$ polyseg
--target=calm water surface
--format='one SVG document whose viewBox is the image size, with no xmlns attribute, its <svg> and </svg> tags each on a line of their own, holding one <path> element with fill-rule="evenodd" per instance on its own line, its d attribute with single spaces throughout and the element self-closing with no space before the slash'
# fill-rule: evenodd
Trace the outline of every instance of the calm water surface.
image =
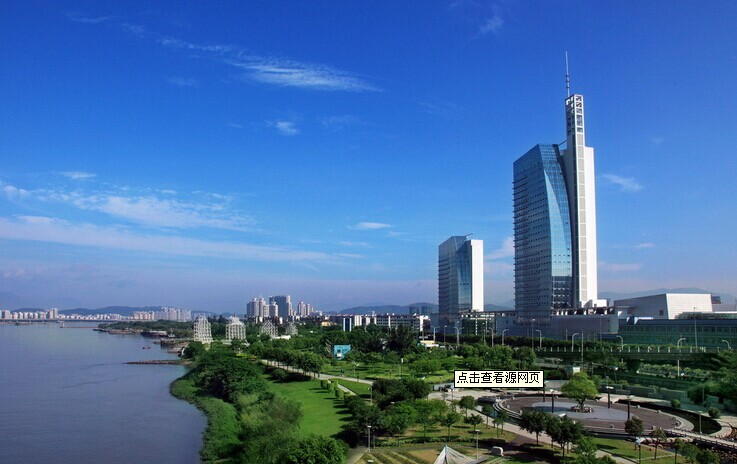
<svg viewBox="0 0 737 464">
<path fill-rule="evenodd" d="M 192 405 L 169 396 L 168 384 L 185 372 L 185 367 L 172 365 L 126 365 L 128 361 L 176 358 L 146 338 L 136 335 L 109 335 L 78 326 L 92 327 L 90 323 L 67 323 L 67 328 L 59 328 L 55 322 L 22 326 L 0 325 L 0 463 L 76 463 L 198 463 L 202 432 L 206 424 L 206 418 Z M 145 351 L 142 346 L 152 346 Z"/>
</svg>

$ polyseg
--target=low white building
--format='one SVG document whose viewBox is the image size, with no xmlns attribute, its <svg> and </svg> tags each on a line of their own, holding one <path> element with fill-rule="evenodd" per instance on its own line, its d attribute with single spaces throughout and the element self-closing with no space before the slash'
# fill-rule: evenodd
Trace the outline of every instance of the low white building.
<svg viewBox="0 0 737 464">
<path fill-rule="evenodd" d="M 210 324 L 206 316 L 200 314 L 197 318 L 194 324 L 194 341 L 200 342 L 204 344 L 209 344 L 213 342 Z"/>
<path fill-rule="evenodd" d="M 685 313 L 710 313 L 713 311 L 711 294 L 705 293 L 701 294 L 687 293 L 666 293 L 654 295 L 624 299 L 614 301 L 614 307 L 620 314 L 620 318 L 636 317 L 640 318 L 663 319 L 676 319 L 681 315 Z"/>
<path fill-rule="evenodd" d="M 238 339 L 239 340 L 246 340 L 246 329 L 244 324 L 238 317 L 234 315 L 229 320 L 226 326 L 226 340 L 230 341 Z"/>
</svg>

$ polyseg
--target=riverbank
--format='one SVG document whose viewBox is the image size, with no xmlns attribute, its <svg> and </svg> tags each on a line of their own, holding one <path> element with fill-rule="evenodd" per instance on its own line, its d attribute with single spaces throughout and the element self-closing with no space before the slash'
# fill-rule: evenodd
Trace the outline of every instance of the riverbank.
<svg viewBox="0 0 737 464">
<path fill-rule="evenodd" d="M 227 464 L 231 459 L 222 460 L 222 456 L 230 455 L 241 442 L 238 436 L 240 428 L 235 406 L 223 400 L 209 395 L 196 386 L 190 374 L 190 372 L 170 383 L 170 391 L 173 397 L 189 402 L 204 413 L 207 419 L 207 426 L 203 433 L 203 445 L 200 451 L 200 455 L 204 463 L 217 462 Z"/>
</svg>

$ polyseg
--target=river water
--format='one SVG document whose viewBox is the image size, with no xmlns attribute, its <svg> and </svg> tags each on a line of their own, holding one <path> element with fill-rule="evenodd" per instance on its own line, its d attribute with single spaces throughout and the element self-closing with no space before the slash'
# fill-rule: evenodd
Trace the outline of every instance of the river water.
<svg viewBox="0 0 737 464">
<path fill-rule="evenodd" d="M 204 415 L 188 403 L 176 399 L 169 394 L 169 383 L 184 373 L 186 368 L 176 365 L 127 365 L 128 361 L 177 358 L 146 338 L 136 335 L 114 335 L 93 331 L 90 323 L 67 323 L 65 328 L 60 328 L 57 323 L 35 324 L 22 326 L 0 325 L 0 463 L 72 463 L 76 464 L 127 463 L 187 464 L 199 462 L 199 450 L 202 444 L 201 434 L 207 424 Z"/>
</svg>

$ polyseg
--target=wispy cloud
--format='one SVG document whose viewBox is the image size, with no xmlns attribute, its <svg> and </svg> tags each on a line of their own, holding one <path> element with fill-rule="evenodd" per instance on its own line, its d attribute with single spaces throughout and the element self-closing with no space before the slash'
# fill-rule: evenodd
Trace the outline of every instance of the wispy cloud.
<svg viewBox="0 0 737 464">
<path fill-rule="evenodd" d="M 282 120 L 275 121 L 269 122 L 269 125 L 277 130 L 284 135 L 289 136 L 294 136 L 300 133 L 300 130 L 296 127 L 296 123 L 292 121 Z"/>
<path fill-rule="evenodd" d="M 656 246 L 655 243 L 649 242 L 643 242 L 645 243 L 641 243 L 634 246 L 635 249 L 640 249 L 653 248 Z"/>
<path fill-rule="evenodd" d="M 598 269 L 602 271 L 613 273 L 622 272 L 632 272 L 639 271 L 642 267 L 642 263 L 611 263 L 603 261 L 599 261 L 598 265 Z"/>
<path fill-rule="evenodd" d="M 227 126 L 233 128 L 241 129 L 245 127 L 241 124 L 235 123 L 228 123 Z"/>
<path fill-rule="evenodd" d="M 144 27 L 136 24 L 127 23 L 123 23 L 119 25 L 123 30 L 139 38 L 144 38 L 146 35 L 146 31 Z"/>
<path fill-rule="evenodd" d="M 484 35 L 491 33 L 495 34 L 500 31 L 504 24 L 504 20 L 495 12 L 494 12 L 491 17 L 486 19 L 479 29 L 479 34 Z"/>
<path fill-rule="evenodd" d="M 176 86 L 185 87 L 197 86 L 198 82 L 195 78 L 172 77 L 166 80 L 171 84 Z"/>
<path fill-rule="evenodd" d="M 90 179 L 96 177 L 96 174 L 87 172 L 79 171 L 66 171 L 58 174 L 62 174 L 61 175 L 73 180 L 81 180 Z"/>
<path fill-rule="evenodd" d="M 105 22 L 113 19 L 113 16 L 101 16 L 95 17 L 85 16 L 80 13 L 73 12 L 71 13 L 67 13 L 67 18 L 72 21 L 82 23 L 93 24 L 97 24 Z"/>
<path fill-rule="evenodd" d="M 230 205 L 231 199 L 225 195 L 200 193 L 190 200 L 180 200 L 175 197 L 178 192 L 171 190 L 139 190 L 127 188 L 115 188 L 105 191 L 86 188 L 65 189 L 59 188 L 52 190 L 41 189 L 33 190 L 26 190 L 7 184 L 0 184 L 3 193 L 10 198 L 27 198 L 42 202 L 64 203 L 80 210 L 93 211 L 144 226 L 168 228 L 198 228 L 202 227 L 240 231 L 254 231 L 255 220 L 250 216 L 235 209 Z"/>
<path fill-rule="evenodd" d="M 269 262 L 315 262 L 334 263 L 340 260 L 339 257 L 320 252 L 306 251 L 274 246 L 262 246 L 229 241 L 212 241 L 159 234 L 144 234 L 131 231 L 118 227 L 108 227 L 85 223 L 72 223 L 61 219 L 35 216 L 21 216 L 16 218 L 0 218 L 0 238 L 14 240 L 35 241 L 126 250 L 131 250 L 174 255 L 251 260 Z"/>
<path fill-rule="evenodd" d="M 352 92 L 375 91 L 376 88 L 363 80 L 348 73 L 326 65 L 305 63 L 287 59 L 261 57 L 257 56 L 250 56 L 245 58 L 230 60 L 229 64 L 247 70 L 246 77 L 258 82 L 280 86 L 329 91 L 347 91 Z"/>
<path fill-rule="evenodd" d="M 369 244 L 365 242 L 345 241 L 340 241 L 339 244 L 343 246 L 350 247 L 369 247 Z"/>
<path fill-rule="evenodd" d="M 349 229 L 358 230 L 377 230 L 389 228 L 393 226 L 385 223 L 373 222 L 360 222 L 352 226 L 348 226 Z"/>
<path fill-rule="evenodd" d="M 336 131 L 340 130 L 347 127 L 364 125 L 364 123 L 357 117 L 353 115 L 337 115 L 333 116 L 324 117 L 319 121 L 325 128 Z"/>
<path fill-rule="evenodd" d="M 0 191 L 2 191 L 5 196 L 11 200 L 14 200 L 28 197 L 32 194 L 30 191 L 7 184 L 0 183 Z"/>
<path fill-rule="evenodd" d="M 500 248 L 497 249 L 485 256 L 486 259 L 493 260 L 508 258 L 514 256 L 514 242 L 513 237 L 510 236 L 505 238 Z"/>
<path fill-rule="evenodd" d="M 355 92 L 374 91 L 379 90 L 366 81 L 350 73 L 324 64 L 308 63 L 281 57 L 267 57 L 249 53 L 242 49 L 230 45 L 214 44 L 198 44 L 174 38 L 162 38 L 157 41 L 164 46 L 209 54 L 225 63 L 246 71 L 245 77 L 252 81 L 279 86 L 328 91 L 344 91 Z"/>
<path fill-rule="evenodd" d="M 636 179 L 628 177 L 624 177 L 612 174 L 602 174 L 601 177 L 606 183 L 612 184 L 618 186 L 622 192 L 632 193 L 640 191 L 643 187 Z"/>
</svg>

